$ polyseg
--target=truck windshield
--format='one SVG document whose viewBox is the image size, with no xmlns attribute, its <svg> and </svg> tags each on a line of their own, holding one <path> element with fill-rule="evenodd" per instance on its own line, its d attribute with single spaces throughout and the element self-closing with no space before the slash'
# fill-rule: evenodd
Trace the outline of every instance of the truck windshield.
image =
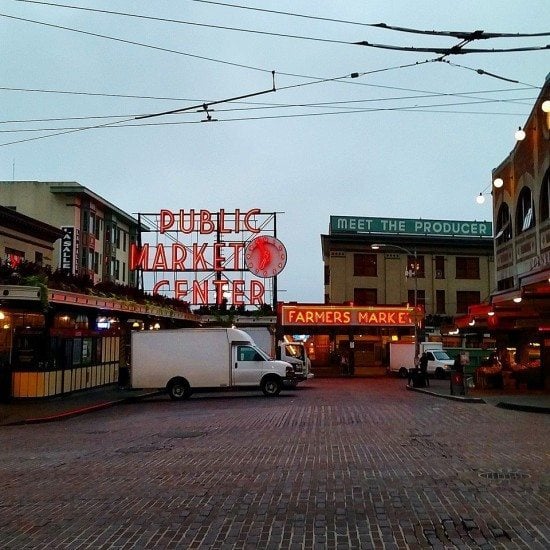
<svg viewBox="0 0 550 550">
<path fill-rule="evenodd" d="M 438 360 L 444 361 L 447 360 L 451 360 L 451 359 L 445 351 L 432 351 L 433 354 L 435 359 Z"/>
<path fill-rule="evenodd" d="M 304 349 L 302 345 L 292 344 L 287 344 L 285 347 L 285 351 L 287 356 L 292 357 L 299 359 L 303 361 L 304 359 Z"/>
</svg>

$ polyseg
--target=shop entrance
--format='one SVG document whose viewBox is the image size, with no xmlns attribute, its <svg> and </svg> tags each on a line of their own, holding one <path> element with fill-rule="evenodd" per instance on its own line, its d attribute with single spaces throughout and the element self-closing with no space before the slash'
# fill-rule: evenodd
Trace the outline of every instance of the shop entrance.
<svg viewBox="0 0 550 550">
<path fill-rule="evenodd" d="M 382 306 L 378 307 L 364 307 L 324 305 L 280 304 L 278 310 L 278 327 L 282 335 L 299 335 L 307 334 L 305 341 L 314 376 L 343 376 L 370 377 L 386 375 L 389 360 L 387 349 L 390 341 L 414 341 L 414 321 L 416 317 L 414 308 Z"/>
</svg>

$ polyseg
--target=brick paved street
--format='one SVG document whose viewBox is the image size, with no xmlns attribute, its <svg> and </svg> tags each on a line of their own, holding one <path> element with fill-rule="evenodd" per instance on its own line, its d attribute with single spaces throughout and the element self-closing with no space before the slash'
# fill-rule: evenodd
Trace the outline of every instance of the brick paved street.
<svg viewBox="0 0 550 550">
<path fill-rule="evenodd" d="M 188 402 L 174 403 L 164 397 L 115 407 L 60 422 L 0 428 L 0 549 L 72 549 L 269 548 L 371 548 L 375 549 L 428 548 L 550 548 L 550 415 L 503 410 L 489 405 L 457 402 L 405 390 L 402 379 L 318 379 L 276 398 L 265 398 L 258 392 L 210 396 L 193 396 Z"/>
</svg>

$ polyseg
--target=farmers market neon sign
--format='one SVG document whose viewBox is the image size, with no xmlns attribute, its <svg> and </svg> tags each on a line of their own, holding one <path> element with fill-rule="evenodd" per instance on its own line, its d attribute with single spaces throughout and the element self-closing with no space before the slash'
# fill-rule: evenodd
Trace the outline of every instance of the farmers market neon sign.
<svg viewBox="0 0 550 550">
<path fill-rule="evenodd" d="M 421 309 L 408 307 L 406 308 L 333 306 L 282 305 L 280 311 L 280 318 L 282 326 L 293 325 L 307 326 L 312 325 L 322 325 L 375 326 L 411 326 L 415 324 L 415 320 L 420 320 L 423 315 Z"/>
</svg>

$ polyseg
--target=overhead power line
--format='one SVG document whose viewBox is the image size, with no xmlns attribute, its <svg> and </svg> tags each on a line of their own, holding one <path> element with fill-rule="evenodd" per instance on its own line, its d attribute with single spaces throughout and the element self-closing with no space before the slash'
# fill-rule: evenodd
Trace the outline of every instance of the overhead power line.
<svg viewBox="0 0 550 550">
<path fill-rule="evenodd" d="M 205 122 L 230 122 L 301 118 L 307 117 L 380 112 L 425 112 L 447 114 L 468 114 L 487 115 L 524 116 L 526 113 L 503 113 L 441 109 L 447 107 L 455 107 L 498 102 L 500 100 L 481 100 L 476 102 L 446 103 L 389 107 L 357 108 L 352 107 L 346 110 L 332 111 L 254 116 L 220 119 L 212 119 L 210 115 L 220 112 L 226 112 L 226 110 L 214 111 L 209 109 L 207 105 L 197 105 L 184 109 L 179 109 L 178 114 L 199 110 L 207 114 L 207 119 L 191 121 L 139 122 L 146 118 L 152 118 L 151 115 L 137 116 L 95 126 L 46 128 L 19 129 L 13 130 L 0 130 L 0 133 L 56 132 L 55 133 L 8 142 L 0 145 L 4 146 L 57 136 L 85 130 L 123 128 L 131 128 L 147 126 L 172 126 L 194 124 Z M 161 116 L 168 113 L 159 113 L 152 116 Z"/>
<path fill-rule="evenodd" d="M 403 51 L 441 54 L 445 56 L 452 55 L 457 55 L 473 53 L 497 53 L 514 52 L 537 51 L 550 49 L 550 45 L 531 47 L 505 48 L 489 48 L 485 49 L 481 48 L 463 48 L 459 45 L 447 48 L 410 47 L 396 46 L 392 45 L 371 43 L 367 41 L 354 42 L 354 44 L 368 47 L 385 49 Z"/>
<path fill-rule="evenodd" d="M 216 110 L 217 113 L 283 109 L 300 108 L 333 108 L 356 109 L 358 104 L 395 101 L 402 101 L 414 99 L 425 99 L 439 97 L 468 97 L 463 94 L 443 93 L 434 93 L 405 96 L 348 100 L 330 101 L 307 103 L 279 103 L 245 102 L 239 101 L 238 106 Z M 135 112 L 134 114 L 123 114 L 101 115 L 56 117 L 34 119 L 0 120 L 0 124 L 22 124 L 52 122 L 75 121 L 106 119 L 130 118 L 140 116 Z M 510 104 L 531 106 L 535 97 L 523 97 L 521 98 L 497 99 L 490 99 L 452 104 L 448 105 L 463 105 L 481 103 Z M 198 98 L 188 101 L 201 102 Z M 488 92 L 468 92 L 480 94 Z M 193 114 L 190 110 L 187 114 Z"/>
<path fill-rule="evenodd" d="M 382 23 L 364 25 L 375 28 L 380 28 L 402 32 L 460 38 L 463 42 L 449 48 L 433 48 L 405 47 L 383 44 L 377 44 L 366 41 L 355 42 L 316 37 L 266 31 L 221 25 L 208 24 L 176 19 L 142 15 L 116 11 L 34 0 L 15 0 L 21 2 L 84 11 L 156 21 L 195 26 L 199 27 L 248 33 L 277 37 L 347 45 L 358 45 L 370 47 L 404 51 L 437 53 L 446 56 L 450 55 L 474 53 L 493 53 L 531 51 L 550 49 L 550 45 L 515 48 L 465 49 L 464 45 L 472 41 L 481 39 L 535 37 L 550 36 L 550 32 L 540 33 L 488 33 L 482 30 L 468 32 L 460 31 L 431 31 L 393 26 Z M 276 12 L 272 10 L 264 10 L 273 13 L 283 13 L 290 16 L 289 12 Z M 67 30 L 75 30 L 58 26 Z M 37 21 L 27 20 L 37 23 Z M 41 22 L 45 25 L 49 24 Z"/>
<path fill-rule="evenodd" d="M 359 26 L 374 27 L 395 31 L 419 34 L 427 34 L 439 36 L 447 36 L 456 38 L 465 39 L 471 36 L 473 32 L 484 34 L 479 38 L 510 38 L 533 37 L 550 36 L 550 32 L 534 33 L 488 33 L 484 31 L 442 31 L 413 29 L 389 25 L 385 23 L 367 23 L 341 19 L 316 16 L 254 7 L 209 0 L 189 0 L 194 2 L 252 11 L 267 13 L 327 22 L 332 22 Z M 24 2 L 30 0 L 20 0 Z"/>
</svg>

